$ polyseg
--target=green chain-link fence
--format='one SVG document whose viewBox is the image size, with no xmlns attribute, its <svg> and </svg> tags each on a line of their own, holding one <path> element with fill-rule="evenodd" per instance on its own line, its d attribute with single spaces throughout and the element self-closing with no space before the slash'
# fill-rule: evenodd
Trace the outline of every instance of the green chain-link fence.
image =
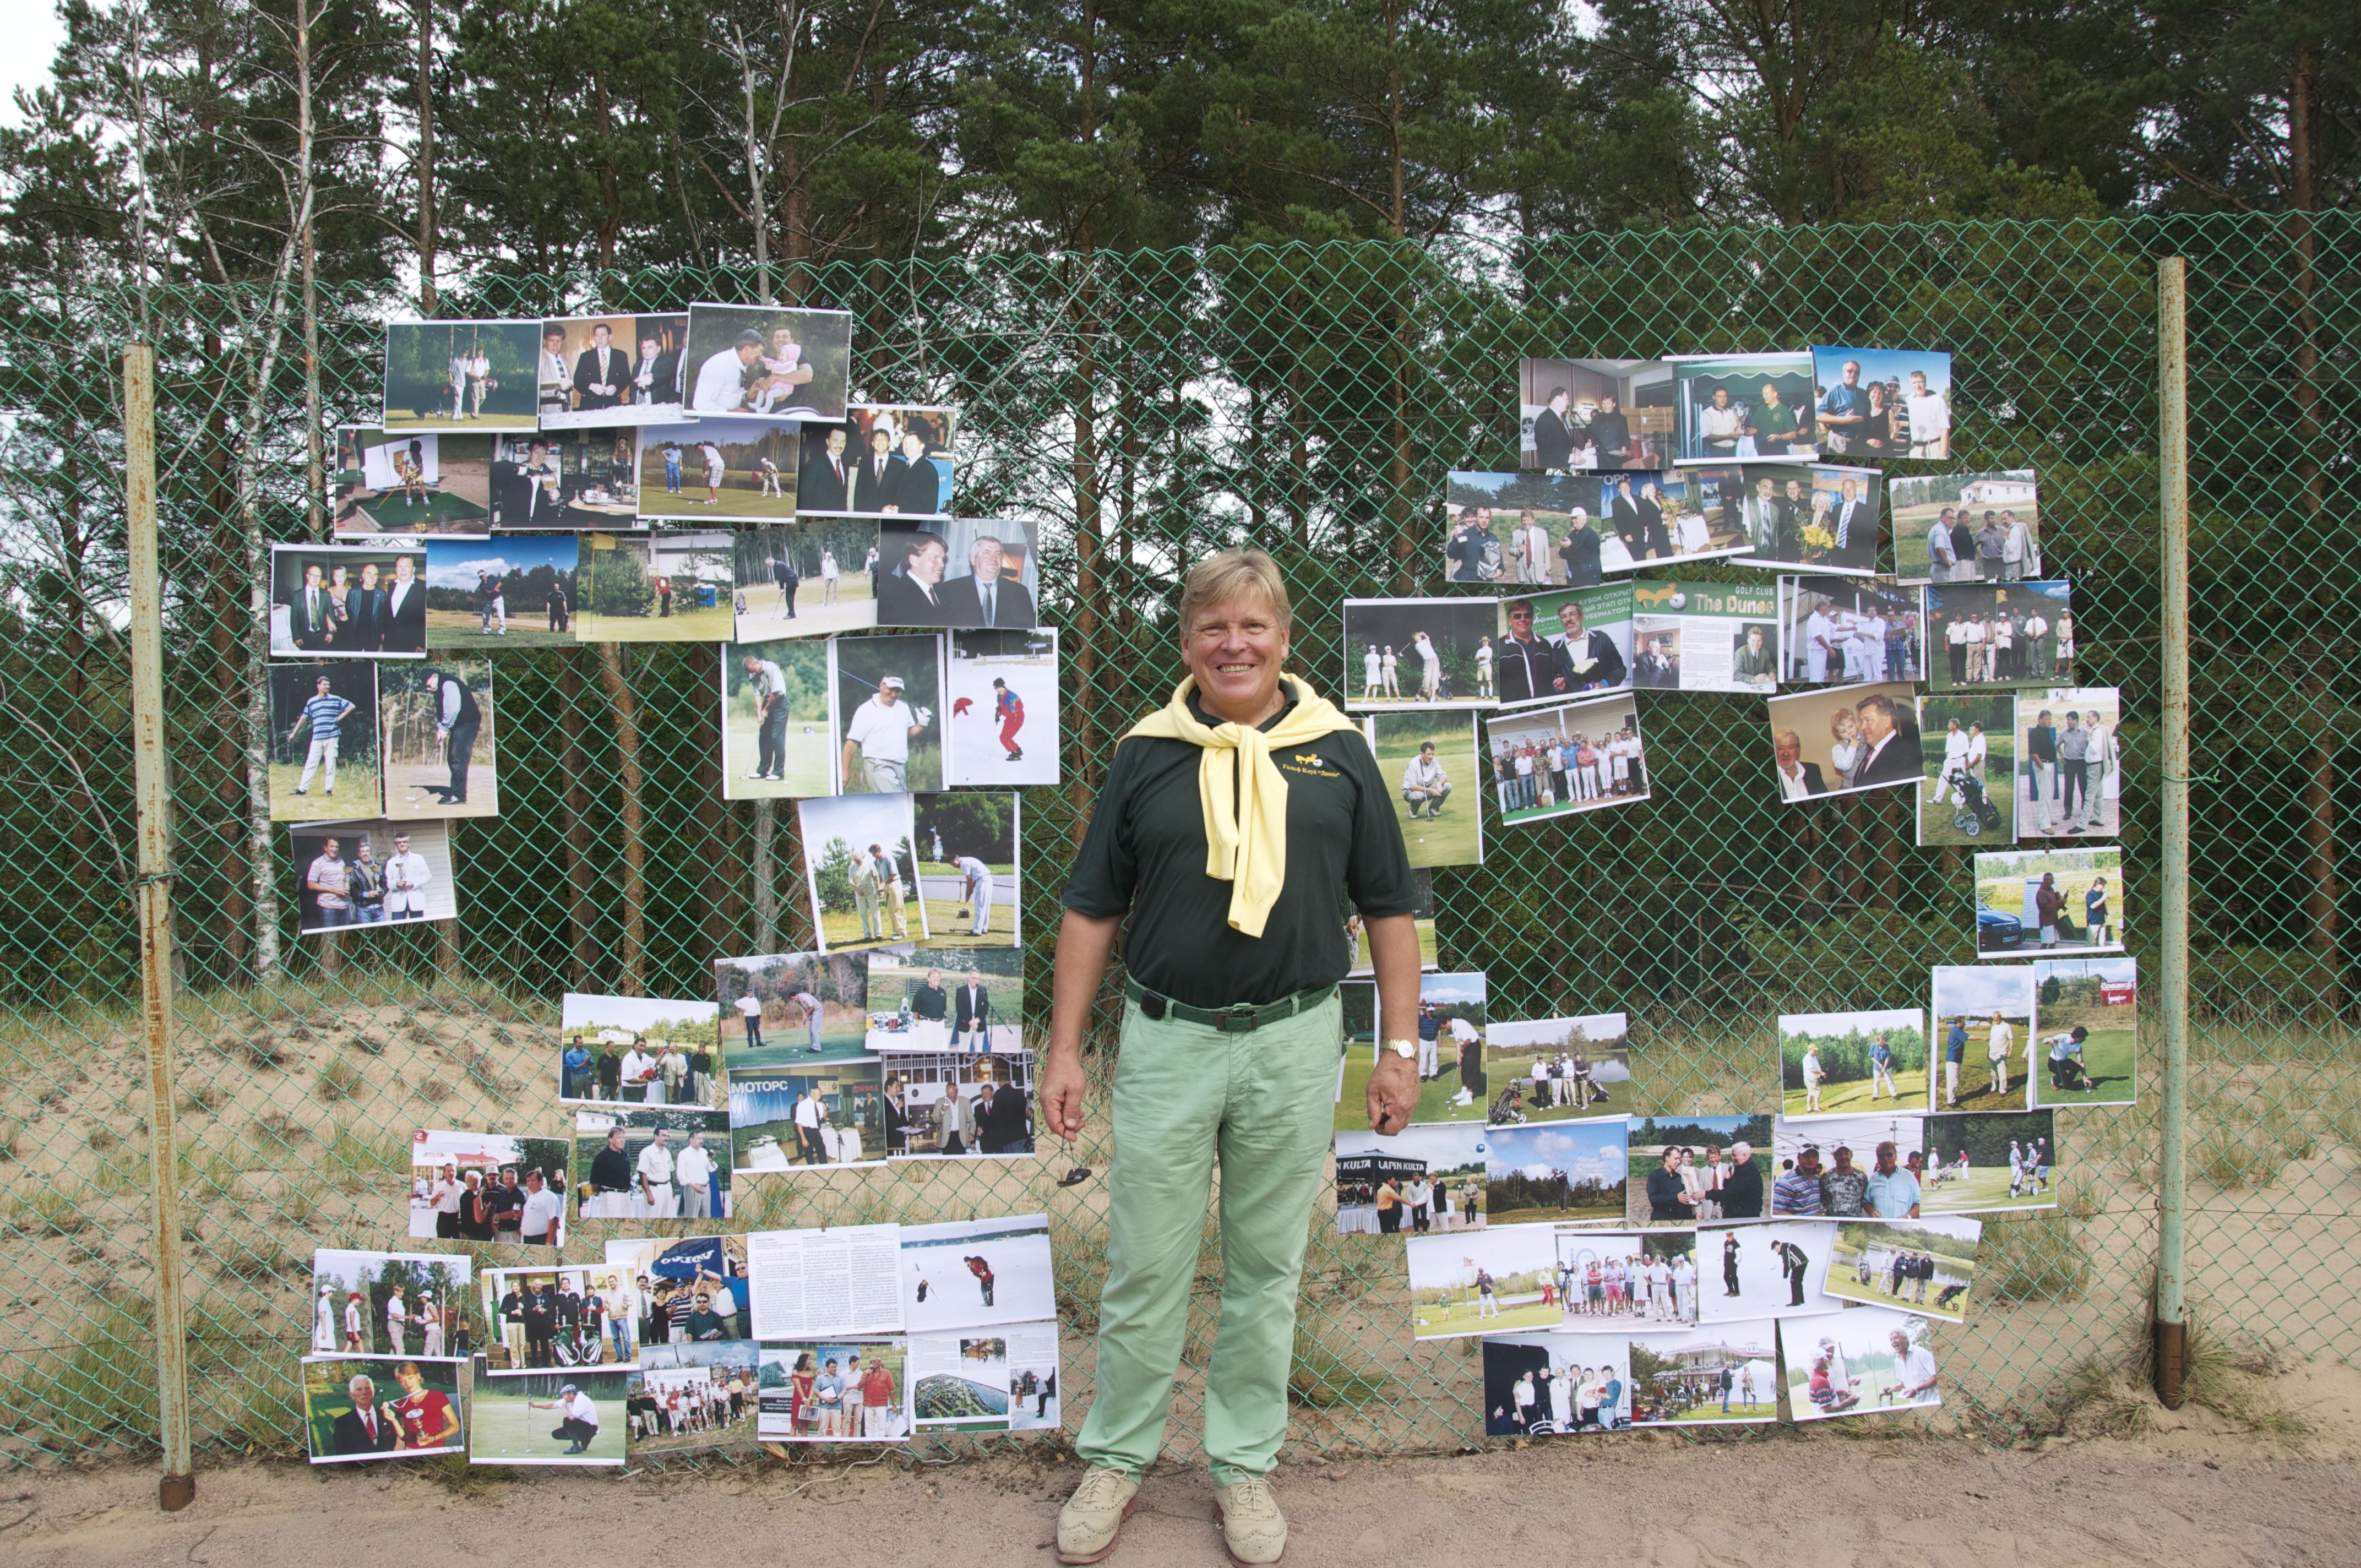
<svg viewBox="0 0 2361 1568">
<path fill-rule="evenodd" d="M 959 511 L 1039 518 L 1048 617 L 1065 629 L 1066 787 L 1027 792 L 1023 854 L 1037 1027 L 1065 868 L 1114 735 L 1170 689 L 1169 605 L 1177 569 L 1205 549 L 1244 538 L 1278 553 L 1298 590 L 1298 664 L 1334 690 L 1343 598 L 1438 590 L 1441 478 L 1448 467 L 1514 467 L 1516 357 L 1793 348 L 1821 341 L 1942 347 L 1955 354 L 1955 468 L 2037 468 L 2048 558 L 2075 581 L 2082 683 L 2123 687 L 2129 932 L 2148 963 L 2139 1107 L 2060 1113 L 2060 1208 L 1987 1226 L 1988 1299 L 1971 1326 L 1939 1332 L 1954 1417 L 2004 1438 L 2055 1428 L 2078 1366 L 2138 1362 L 2156 1250 L 2156 256 L 2191 257 L 2197 794 L 2190 1277 L 2212 1321 L 2313 1354 L 2356 1350 L 2351 1150 L 2361 1131 L 2336 937 L 2355 560 L 2356 227 L 2220 218 L 2168 222 L 1601 235 L 1446 255 L 1381 245 L 835 266 L 785 278 L 796 298 L 854 311 L 858 393 L 961 409 Z M 282 920 L 276 970 L 259 974 L 256 879 L 284 885 L 285 829 L 255 857 L 241 728 L 251 634 L 249 538 L 302 539 L 308 524 L 299 337 L 260 367 L 261 293 L 164 287 L 0 297 L 0 463 L 10 535 L 0 652 L 0 1453 L 26 1464 L 154 1447 L 146 1089 L 137 1026 L 117 349 L 134 336 L 157 344 L 180 984 L 179 1075 L 194 1432 L 200 1450 L 293 1451 L 311 1248 L 403 1246 L 408 1140 L 419 1125 L 570 1132 L 555 1099 L 556 999 L 566 989 L 706 995 L 714 956 L 809 945 L 792 813 L 721 802 L 711 646 L 517 650 L 496 654 L 501 816 L 454 826 L 460 926 L 347 940 L 339 963 Z M 1487 830 L 1487 863 L 1434 876 L 1443 964 L 1488 972 L 1494 1019 L 1628 1009 L 1641 1110 L 1729 1113 L 1773 1104 L 1773 1014 L 1922 1000 L 1930 963 L 1972 960 L 1972 890 L 1959 852 L 1914 849 L 1906 802 L 1887 795 L 1780 807 L 1758 699 L 1643 697 L 1654 797 L 1601 819 Z M 1299 1353 L 1298 1450 L 1389 1452 L 1456 1446 L 1481 1434 L 1475 1341 L 1413 1346 L 1398 1242 L 1339 1235 L 1317 1215 Z M 1071 1412 L 1085 1408 L 1104 1232 L 1096 1182 L 1061 1190 L 1058 1151 L 1035 1161 L 741 1179 L 733 1229 L 1048 1210 L 1058 1246 Z M 674 272 L 490 282 L 445 313 L 512 316 L 753 298 L 750 277 Z M 372 413 L 386 300 L 349 295 L 324 303 L 320 363 L 328 421 Z M 1219 1266 L 1207 1252 L 1177 1416 L 1192 1429 Z M 644 880 L 631 877 L 624 778 L 637 774 Z M 566 1255 L 593 1257 L 610 1227 L 581 1223 Z M 1103 1113 L 1078 1160 L 1104 1168 Z"/>
</svg>

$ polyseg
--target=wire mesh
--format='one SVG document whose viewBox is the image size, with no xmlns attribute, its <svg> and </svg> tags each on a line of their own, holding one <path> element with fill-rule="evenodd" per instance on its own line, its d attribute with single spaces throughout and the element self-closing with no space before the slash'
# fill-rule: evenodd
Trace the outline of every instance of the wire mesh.
<svg viewBox="0 0 2361 1568">
<path fill-rule="evenodd" d="M 2121 686 L 2132 948 L 2153 960 L 2156 834 L 2155 256 L 2191 257 L 2197 798 L 2191 1280 L 2201 1309 L 2305 1355 L 2356 1352 L 2353 1152 L 2361 1134 L 2338 925 L 2350 708 L 2356 366 L 2348 352 L 2361 310 L 2351 223 L 2220 217 L 2179 221 L 1615 234 L 1450 253 L 1378 244 L 849 265 L 790 273 L 791 297 L 855 312 L 856 394 L 961 409 L 961 511 L 1040 519 L 1049 618 L 1064 628 L 1065 787 L 1027 792 L 1024 913 L 1038 1029 L 1065 868 L 1115 735 L 1170 689 L 1175 574 L 1207 548 L 1250 540 L 1278 554 L 1297 593 L 1297 665 L 1334 690 L 1344 598 L 1437 590 L 1444 470 L 1515 466 L 1514 359 L 1872 343 L 1954 353 L 1955 468 L 2037 468 L 2050 557 L 2075 581 L 2083 684 Z M 401 1246 L 409 1132 L 421 1125 L 555 1132 L 556 999 L 566 989 L 703 996 L 714 956 L 809 945 L 792 813 L 720 800 L 713 647 L 523 648 L 497 654 L 501 815 L 454 826 L 461 923 L 325 945 L 256 921 L 262 887 L 283 885 L 287 835 L 250 824 L 244 729 L 257 542 L 310 536 L 299 365 L 258 291 L 0 296 L 0 458 L 15 534 L 0 619 L 0 1154 L 11 1310 L 0 1312 L 0 1453 L 19 1464 L 151 1449 L 156 1442 L 131 839 L 116 347 L 146 323 L 158 346 L 179 959 L 180 1174 L 188 1201 L 192 1390 L 200 1450 L 294 1451 L 310 1248 Z M 1916 850 L 1901 800 L 1855 796 L 1784 811 L 1767 780 L 1759 702 L 1686 694 L 1644 699 L 1654 797 L 1599 819 L 1488 828 L 1486 864 L 1435 874 L 1442 964 L 1488 973 L 1493 1018 L 1628 1010 L 1641 1111 L 1770 1109 L 1775 1013 L 1909 1003 L 1934 963 L 1972 960 L 1972 891 L 1958 851 Z M 2154 1263 L 2156 1008 L 2147 1007 L 2141 1105 L 2062 1115 L 2060 1208 L 1988 1228 L 1993 1297 L 1969 1328 L 1941 1332 L 1952 1420 L 2006 1439 L 2056 1429 L 2078 1366 L 2136 1364 Z M 1475 1341 L 1413 1346 L 1393 1242 L 1343 1235 L 1315 1214 L 1295 1379 L 1297 1451 L 1388 1453 L 1454 1447 L 1481 1437 Z M 1055 1185 L 1069 1163 L 1106 1166 L 1103 1113 L 1072 1157 L 740 1179 L 733 1229 L 1048 1210 L 1058 1251 L 1071 1421 L 1086 1406 L 1104 1220 L 1100 1184 Z M 508 316 L 754 297 L 746 275 L 675 271 L 486 280 L 445 313 Z M 386 300 L 331 292 L 321 325 L 329 418 L 372 414 Z M 1219 1277 L 1213 1250 L 1202 1261 L 1172 1444 L 1191 1455 Z M 594 1257 L 609 1226 L 582 1223 L 566 1255 Z"/>
</svg>

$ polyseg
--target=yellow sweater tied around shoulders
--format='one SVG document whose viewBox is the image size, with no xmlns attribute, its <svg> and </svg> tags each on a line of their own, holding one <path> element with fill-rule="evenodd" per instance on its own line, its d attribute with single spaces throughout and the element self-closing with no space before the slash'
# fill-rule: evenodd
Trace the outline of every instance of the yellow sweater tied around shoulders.
<svg viewBox="0 0 2361 1568">
<path fill-rule="evenodd" d="M 1289 783 L 1272 759 L 1273 749 L 1306 744 L 1337 731 L 1358 731 L 1360 727 L 1297 676 L 1284 675 L 1296 691 L 1297 704 L 1268 731 L 1228 721 L 1208 727 L 1188 706 L 1195 677 L 1185 677 L 1168 704 L 1136 725 L 1126 736 L 1183 740 L 1202 747 L 1198 786 L 1208 848 L 1206 875 L 1234 883 L 1227 924 L 1246 936 L 1259 938 L 1285 883 Z"/>
</svg>

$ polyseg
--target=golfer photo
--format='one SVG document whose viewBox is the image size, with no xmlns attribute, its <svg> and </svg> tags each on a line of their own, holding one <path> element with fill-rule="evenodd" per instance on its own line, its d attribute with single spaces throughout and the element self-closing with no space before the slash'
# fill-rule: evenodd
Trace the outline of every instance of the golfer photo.
<svg viewBox="0 0 2361 1568">
<path fill-rule="evenodd" d="M 1109 1552 L 1159 1450 L 1171 1403 L 1208 1211 L 1224 1234 L 1223 1352 L 1208 1376 L 1205 1445 L 1224 1541 L 1234 1562 L 1278 1563 L 1288 1528 L 1270 1479 L 1288 1425 L 1298 1301 L 1311 1214 L 1326 1179 L 1342 1025 L 1336 990 L 1348 957 L 1335 937 L 1335 890 L 1348 889 L 1367 927 L 1386 1015 L 1415 1018 L 1419 966 L 1411 872 L 1385 777 L 1354 722 L 1284 667 L 1290 646 L 1290 595 L 1276 563 L 1257 550 L 1207 556 L 1185 573 L 1175 630 L 1185 677 L 1119 744 L 1074 865 L 1056 959 L 1050 1038 L 1039 1081 L 1042 1121 L 1070 1144 L 1086 1125 L 1083 1038 L 1116 938 L 1127 923 L 1126 997 L 1111 1128 L 1117 1157 L 1104 1186 L 1115 1245 L 1101 1291 L 1094 1396 L 1075 1444 L 1089 1467 L 1059 1517 L 1055 1553 L 1061 1563 L 1095 1563 Z M 1415 1038 L 1387 1039 L 1365 1094 L 1372 1130 L 1400 1131 L 1417 1097 Z M 1218 1206 L 1209 1191 L 1216 1152 L 1250 1144 L 1252 1157 L 1224 1161 Z"/>
</svg>

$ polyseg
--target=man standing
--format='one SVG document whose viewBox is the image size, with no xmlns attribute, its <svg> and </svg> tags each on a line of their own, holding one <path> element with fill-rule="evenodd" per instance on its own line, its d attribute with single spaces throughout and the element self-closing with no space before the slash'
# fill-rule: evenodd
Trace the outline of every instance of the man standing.
<svg viewBox="0 0 2361 1568">
<path fill-rule="evenodd" d="M 1568 694 L 1620 688 L 1630 676 L 1623 656 L 1611 637 L 1604 631 L 1586 630 L 1584 608 L 1571 598 L 1557 607 L 1562 636 L 1553 641 L 1553 689 Z"/>
<path fill-rule="evenodd" d="M 1382 776 L 1355 723 L 1280 671 L 1290 645 L 1289 597 L 1276 564 L 1257 551 L 1229 551 L 1196 564 L 1184 580 L 1175 630 L 1190 678 L 1118 746 L 1068 888 L 1039 1102 L 1050 1130 L 1071 1142 L 1084 1127 L 1082 1042 L 1115 938 L 1128 918 L 1126 1003 L 1116 1069 L 1108 1269 L 1099 1313 L 1096 1395 L 1076 1445 L 1091 1466 L 1060 1516 L 1056 1554 L 1064 1563 L 1097 1562 L 1109 1551 L 1160 1445 L 1174 1390 L 1215 1159 L 1222 1165 L 1218 1215 L 1225 1260 L 1223 1308 L 1203 1404 L 1217 1516 L 1233 1561 L 1259 1565 L 1280 1559 L 1287 1528 L 1268 1479 L 1288 1426 L 1290 1376 L 1304 1246 L 1330 1149 L 1342 1025 L 1335 988 L 1348 959 L 1335 935 L 1335 889 L 1346 888 L 1367 929 L 1383 1019 L 1414 1016 L 1419 984 L 1414 884 Z M 1416 1101 L 1410 1040 L 1381 1042 L 1367 1096 L 1372 1131 L 1399 1132 Z M 1235 773 L 1235 789 L 1201 797 L 1201 790 Z"/>
<path fill-rule="evenodd" d="M 1577 442 L 1568 417 L 1571 393 L 1565 386 L 1553 386 L 1548 391 L 1543 409 L 1532 417 L 1532 436 L 1535 455 L 1535 466 L 1544 472 L 1561 474 L 1568 471 Z"/>
<path fill-rule="evenodd" d="M 433 872 L 424 857 L 412 850 L 411 836 L 406 833 L 397 833 L 393 841 L 393 852 L 385 862 L 388 915 L 391 920 L 422 919 L 427 916 L 426 890 L 433 881 Z"/>
<path fill-rule="evenodd" d="M 2056 777 L 2059 759 L 2059 738 L 2048 709 L 2042 708 L 2026 734 L 2027 784 L 2037 821 L 2037 831 L 2047 836 L 2053 828 L 2052 805 L 2057 794 Z"/>
<path fill-rule="evenodd" d="M 473 748 L 480 730 L 481 710 L 471 691 L 457 674 L 430 669 L 423 676 L 423 688 L 435 707 L 436 742 L 445 746 L 450 781 L 447 788 L 437 791 L 438 803 L 446 806 L 466 804 Z"/>
<path fill-rule="evenodd" d="M 993 715 L 999 724 L 998 740 L 1004 751 L 1006 762 L 1023 762 L 1023 751 L 1016 738 L 1025 723 L 1024 701 L 1006 684 L 1004 678 L 995 677 L 994 681 Z"/>
<path fill-rule="evenodd" d="M 591 345 L 581 353 L 574 368 L 573 380 L 579 411 L 605 411 L 620 405 L 632 375 L 627 356 L 612 346 L 610 324 L 601 322 L 593 325 Z"/>
<path fill-rule="evenodd" d="M 522 1204 L 518 1212 L 519 1241 L 522 1245 L 556 1246 L 562 1243 L 563 1198 L 548 1188 L 544 1173 L 536 1168 L 526 1174 Z"/>
<path fill-rule="evenodd" d="M 1550 544 L 1547 531 L 1539 524 L 1534 510 L 1521 510 L 1511 537 L 1511 554 L 1519 584 L 1545 585 L 1549 578 Z"/>
<path fill-rule="evenodd" d="M 1828 455 L 1842 455 L 1850 451 L 1851 440 L 1867 415 L 1869 407 L 1867 392 L 1860 384 L 1861 367 L 1857 361 L 1847 360 L 1841 367 L 1841 383 L 1826 390 L 1818 406 L 1819 422 L 1824 433 L 1824 448 Z"/>
<path fill-rule="evenodd" d="M 862 928 L 861 941 L 875 941 L 881 935 L 877 870 L 878 846 L 872 846 L 866 850 L 855 846 L 848 863 L 848 880 Z"/>
<path fill-rule="evenodd" d="M 1778 1176 L 1773 1185 L 1773 1214 L 1781 1217 L 1818 1217 L 1823 1212 L 1823 1181 L 1818 1147 L 1806 1144 L 1798 1153 L 1793 1168 Z"/>
<path fill-rule="evenodd" d="M 1949 412 L 1945 397 L 1928 392 L 1926 372 L 1916 369 L 1909 373 L 1909 391 L 1905 400 L 1910 455 L 1915 458 L 1949 458 Z"/>
<path fill-rule="evenodd" d="M 1686 1152 L 1676 1146 L 1667 1145 L 1661 1150 L 1661 1168 L 1649 1173 L 1646 1181 L 1651 1223 L 1691 1223 L 1696 1218 L 1695 1200 L 1686 1190 L 1680 1176 Z"/>
<path fill-rule="evenodd" d="M 1728 458 L 1739 455 L 1741 440 L 1751 434 L 1745 406 L 1734 404 L 1727 387 L 1718 385 L 1712 391 L 1708 403 L 1699 411 L 1699 438 L 1708 457 Z"/>
<path fill-rule="evenodd" d="M 806 456 L 799 469 L 798 511 L 840 512 L 847 510 L 850 472 L 844 455 L 848 443 L 847 431 L 841 423 L 829 425 L 824 439 L 824 450 Z"/>
<path fill-rule="evenodd" d="M 823 1054 L 824 1005 L 818 997 L 807 990 L 796 990 L 787 1000 L 800 1011 L 807 1036 L 807 1054 Z"/>
<path fill-rule="evenodd" d="M 692 1130 L 675 1159 L 675 1174 L 680 1195 L 679 1218 L 696 1220 L 715 1218 L 711 1181 L 716 1168 L 712 1156 L 702 1145 L 703 1130 Z"/>
<path fill-rule="evenodd" d="M 746 777 L 758 781 L 784 781 L 784 749 L 788 714 L 783 673 L 777 663 L 748 652 L 741 658 L 741 670 L 755 698 L 758 714 L 756 769 Z"/>
<path fill-rule="evenodd" d="M 906 685 L 899 674 L 884 674 L 873 696 L 857 707 L 846 727 L 840 758 L 842 786 L 847 793 L 905 793 L 910 740 L 924 733 L 933 718 L 928 708 L 906 707 L 902 698 Z"/>
<path fill-rule="evenodd" d="M 303 877 L 303 890 L 312 896 L 316 911 L 316 928 L 328 929 L 339 928 L 353 923 L 349 899 L 350 881 L 349 869 L 340 855 L 340 840 L 333 837 L 324 839 L 321 853 L 308 865 Z"/>
<path fill-rule="evenodd" d="M 961 879 L 961 897 L 972 909 L 969 936 L 981 937 L 988 935 L 994 898 L 994 876 L 990 868 L 973 855 L 961 855 L 956 861 L 956 868 Z"/>
<path fill-rule="evenodd" d="M 745 1047 L 750 1050 L 760 1050 L 763 1047 L 763 1001 L 755 992 L 749 990 L 737 999 L 736 1005 L 741 1014 Z"/>
<path fill-rule="evenodd" d="M 1842 656 L 1839 647 L 1836 622 L 1829 617 L 1828 602 L 1816 596 L 1802 630 L 1806 664 L 1806 679 L 1812 684 L 1825 684 L 1829 678 L 1832 660 L 1836 661 L 1837 676 L 1843 679 Z"/>
<path fill-rule="evenodd" d="M 800 1157 L 806 1166 L 814 1166 L 825 1163 L 820 1135 L 824 1120 L 818 1088 L 807 1088 L 796 1102 L 793 1114 Z"/>
<path fill-rule="evenodd" d="M 1481 510 L 1466 506 L 1460 510 L 1458 526 L 1446 545 L 1446 559 L 1450 566 L 1451 581 L 1477 584 L 1486 580 L 1483 565 L 1489 536 L 1483 524 Z M 1523 580 L 1521 557 L 1520 557 L 1520 580 Z"/>
<path fill-rule="evenodd" d="M 1833 1168 L 1820 1176 L 1821 1201 L 1819 1212 L 1823 1216 L 1844 1219 L 1863 1217 L 1865 1212 L 1865 1197 L 1870 1185 L 1870 1176 L 1854 1166 L 1852 1152 L 1849 1146 L 1840 1145 L 1832 1150 Z"/>
<path fill-rule="evenodd" d="M 2065 728 L 2057 740 L 2059 810 L 2069 833 L 2078 833 L 2082 829 L 2077 818 L 2088 796 L 2087 767 L 2090 733 L 2080 727 L 2080 713 L 2071 709 L 2065 715 Z"/>
<path fill-rule="evenodd" d="M 668 1130 L 660 1126 L 654 1130 L 650 1143 L 642 1149 L 635 1167 L 636 1189 L 640 1210 L 639 1218 L 671 1219 L 678 1216 L 678 1196 L 674 1187 L 675 1161 L 669 1144 Z"/>
<path fill-rule="evenodd" d="M 324 768 L 324 795 L 335 795 L 341 722 L 358 710 L 354 703 L 331 692 L 332 678 L 324 673 L 314 680 L 314 695 L 306 700 L 287 737 L 291 744 L 309 727 L 309 741 L 305 760 L 294 795 L 306 795 L 315 773 Z"/>
<path fill-rule="evenodd" d="M 604 1146 L 593 1156 L 590 1170 L 580 1195 L 582 1217 L 610 1220 L 631 1218 L 630 1196 L 633 1182 L 631 1164 L 626 1149 L 625 1129 L 619 1125 L 609 1129 Z"/>
<path fill-rule="evenodd" d="M 1732 1163 L 1729 1171 L 1722 1179 L 1719 1201 L 1724 1218 L 1733 1220 L 1762 1218 L 1763 1209 L 1764 1187 L 1762 1170 L 1753 1161 L 1753 1152 L 1749 1142 L 1738 1141 L 1731 1145 L 1729 1152 Z"/>
<path fill-rule="evenodd" d="M 780 593 L 785 619 L 796 619 L 796 601 L 800 579 L 796 561 L 795 547 L 790 543 L 782 543 L 769 561 L 774 586 Z"/>
<path fill-rule="evenodd" d="M 1930 580 L 1938 584 L 1954 580 L 1957 559 L 1952 535 L 1955 509 L 1948 506 L 1942 508 L 1937 520 L 1929 528 L 1927 537 Z"/>
<path fill-rule="evenodd" d="M 989 1052 L 990 997 L 979 970 L 972 968 L 967 972 L 966 982 L 959 988 L 953 1000 L 952 1049 L 979 1054 Z"/>
<path fill-rule="evenodd" d="M 1997 1009 L 1993 1014 L 1987 1036 L 1987 1051 L 1993 1093 L 2004 1097 L 2009 1092 L 2009 1067 L 2014 1048 L 2014 1029 Z"/>
<path fill-rule="evenodd" d="M 1565 583 L 1570 587 L 1595 587 L 1603 581 L 1601 537 L 1590 525 L 1588 515 L 1584 509 L 1576 508 L 1570 512 L 1567 535 L 1557 553 L 1565 566 Z M 1545 567 L 1540 576 L 1546 578 Z"/>
</svg>

